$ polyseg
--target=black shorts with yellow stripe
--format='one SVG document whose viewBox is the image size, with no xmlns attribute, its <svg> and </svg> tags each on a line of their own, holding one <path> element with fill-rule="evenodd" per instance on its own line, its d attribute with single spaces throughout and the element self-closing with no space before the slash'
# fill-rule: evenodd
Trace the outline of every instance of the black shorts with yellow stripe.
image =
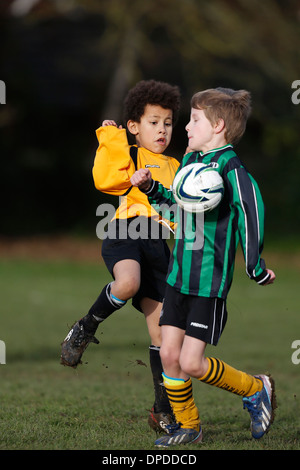
<svg viewBox="0 0 300 470">
<path fill-rule="evenodd" d="M 169 325 L 177 327 L 184 330 L 186 335 L 196 338 L 208 344 L 216 345 L 224 329 L 227 319 L 226 300 L 218 298 L 209 298 L 182 294 L 169 285 L 166 285 L 165 297 L 161 314 L 160 325 Z"/>
<path fill-rule="evenodd" d="M 107 235 L 102 244 L 102 256 L 107 267 L 112 276 L 114 277 L 113 270 L 115 264 L 120 261 L 127 259 L 135 260 L 140 264 L 141 270 L 141 281 L 139 290 L 132 300 L 133 306 L 141 312 L 140 300 L 146 297 L 159 302 L 163 302 L 166 284 L 166 277 L 170 255 L 170 251 L 166 241 L 168 235 L 165 228 L 161 227 L 154 228 L 151 233 L 150 221 L 148 235 L 145 231 L 146 224 L 140 223 L 141 230 L 140 236 L 136 236 L 138 232 L 130 227 L 130 224 L 135 224 L 136 229 L 137 218 L 133 219 L 115 220 L 109 224 Z M 154 234 L 154 238 L 148 238 Z M 128 230 L 126 234 L 126 226 Z"/>
</svg>

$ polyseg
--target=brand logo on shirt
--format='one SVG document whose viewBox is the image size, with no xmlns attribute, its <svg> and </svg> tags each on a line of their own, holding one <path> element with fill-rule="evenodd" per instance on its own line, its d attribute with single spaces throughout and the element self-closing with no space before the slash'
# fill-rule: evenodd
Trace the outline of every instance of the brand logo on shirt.
<svg viewBox="0 0 300 470">
<path fill-rule="evenodd" d="M 211 162 L 207 164 L 208 167 L 215 168 L 215 169 L 219 167 L 219 164 L 216 162 Z"/>
<path fill-rule="evenodd" d="M 145 168 L 160 168 L 160 166 L 155 164 L 147 164 L 146 163 Z"/>
</svg>

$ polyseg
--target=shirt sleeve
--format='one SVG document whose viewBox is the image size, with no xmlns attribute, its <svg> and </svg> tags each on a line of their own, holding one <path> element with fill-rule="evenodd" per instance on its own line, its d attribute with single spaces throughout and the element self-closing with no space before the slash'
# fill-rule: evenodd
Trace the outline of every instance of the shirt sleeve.
<svg viewBox="0 0 300 470">
<path fill-rule="evenodd" d="M 122 195 L 131 185 L 130 179 L 136 169 L 133 161 L 130 156 L 130 147 L 127 140 L 126 129 L 119 129 L 114 126 L 105 126 L 96 130 L 96 134 L 99 144 L 96 154 L 92 171 L 95 187 L 100 191 L 108 194 L 117 195 Z"/>
<path fill-rule="evenodd" d="M 147 195 L 149 203 L 152 205 L 155 210 L 165 218 L 173 222 L 174 220 L 177 209 L 177 205 L 175 200 L 173 194 L 172 190 L 165 188 L 159 181 L 152 180 L 150 188 L 146 191 L 141 191 Z"/>
<path fill-rule="evenodd" d="M 244 168 L 240 167 L 233 170 L 227 173 L 227 178 L 229 183 L 230 203 L 234 211 L 239 238 L 246 264 L 246 271 L 248 276 L 259 284 L 263 284 L 267 282 L 270 276 L 266 269 L 265 263 L 261 256 L 263 248 L 264 236 L 264 206 L 261 194 L 257 184 Z"/>
</svg>

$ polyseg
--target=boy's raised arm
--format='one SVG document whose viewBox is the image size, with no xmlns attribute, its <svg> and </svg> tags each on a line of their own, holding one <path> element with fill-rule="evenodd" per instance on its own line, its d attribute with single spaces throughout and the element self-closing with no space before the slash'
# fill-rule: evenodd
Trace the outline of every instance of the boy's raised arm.
<svg viewBox="0 0 300 470">
<path fill-rule="evenodd" d="M 133 161 L 130 156 L 130 147 L 127 139 L 126 130 L 116 126 L 114 121 L 105 120 L 101 127 L 96 130 L 96 133 L 99 144 L 96 154 L 92 171 L 95 187 L 102 192 L 115 195 L 122 195 L 131 185 L 130 178 L 136 169 Z"/>
</svg>

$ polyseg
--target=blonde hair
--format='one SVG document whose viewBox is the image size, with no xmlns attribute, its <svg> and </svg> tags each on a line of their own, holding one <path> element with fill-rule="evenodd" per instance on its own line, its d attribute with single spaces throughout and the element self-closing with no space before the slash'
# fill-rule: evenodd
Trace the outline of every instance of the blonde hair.
<svg viewBox="0 0 300 470">
<path fill-rule="evenodd" d="M 246 124 L 251 111 L 251 96 L 249 92 L 245 90 L 235 90 L 219 87 L 214 89 L 208 89 L 197 93 L 192 97 L 191 104 L 192 108 L 204 110 L 205 115 L 212 125 L 216 123 L 219 119 L 223 119 L 225 124 L 225 138 L 227 143 L 236 144 L 245 132 Z"/>
</svg>

